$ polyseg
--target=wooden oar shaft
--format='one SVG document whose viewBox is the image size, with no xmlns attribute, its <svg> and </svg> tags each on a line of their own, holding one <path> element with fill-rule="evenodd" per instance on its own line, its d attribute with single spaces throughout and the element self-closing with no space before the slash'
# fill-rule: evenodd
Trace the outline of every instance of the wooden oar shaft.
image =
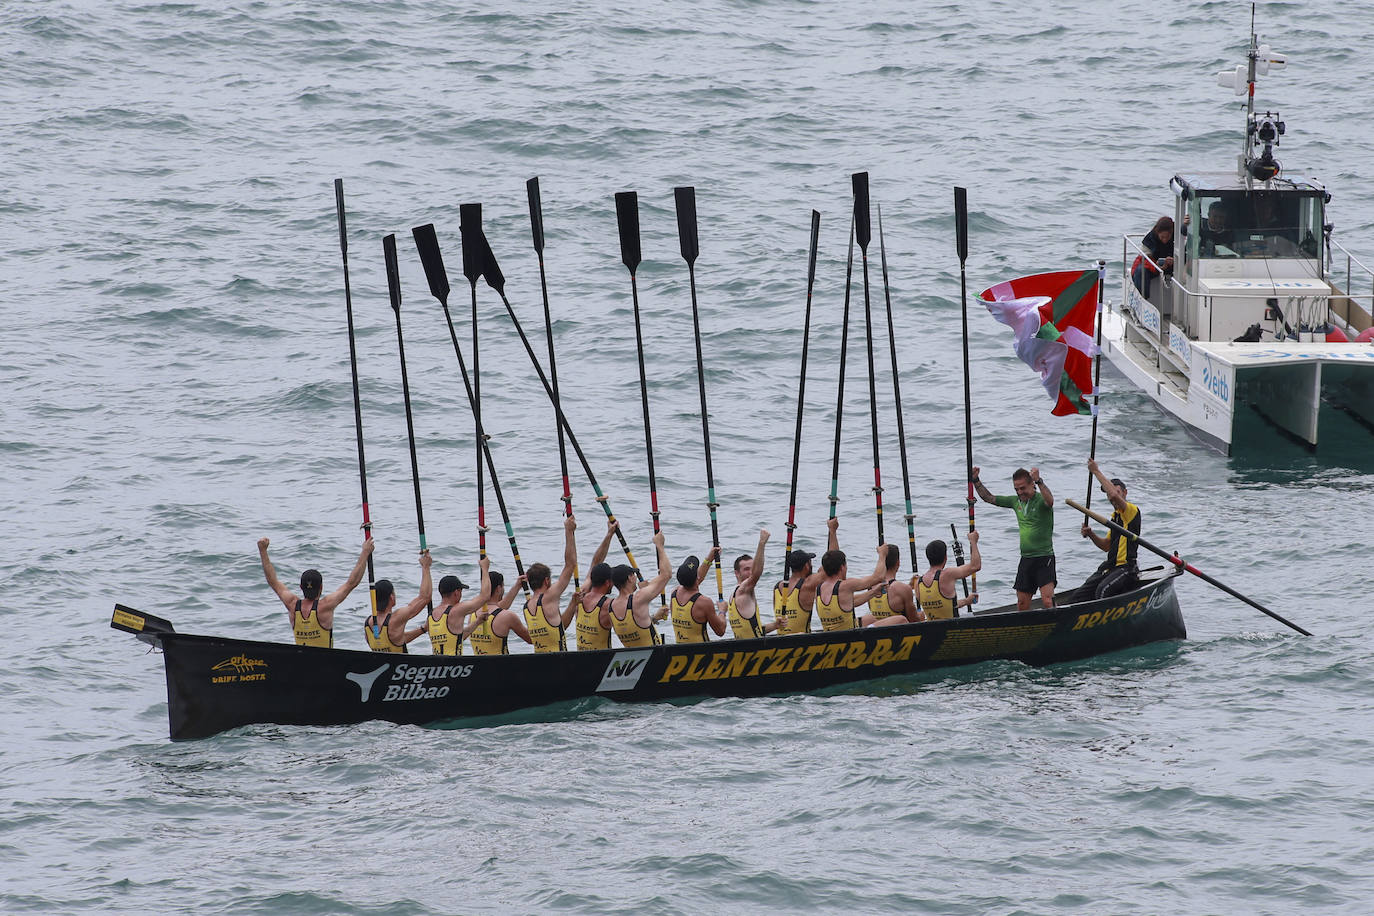
<svg viewBox="0 0 1374 916">
<path fill-rule="evenodd" d="M 797 412 L 794 440 L 794 449 L 788 511 L 787 530 L 783 578 L 788 578 L 790 556 L 794 540 L 796 495 L 799 473 L 805 385 L 811 315 L 819 234 L 820 216 L 819 211 L 813 210 L 811 217 L 811 231 L 801 365 L 799 376 Z"/>
<path fill-rule="evenodd" d="M 902 406 L 894 325 L 880 205 L 877 209 L 882 275 L 885 301 L 888 338 L 891 361 L 898 442 L 906 513 L 905 517 L 913 574 L 918 570 L 919 564 L 914 525 L 914 516 Z"/>
<path fill-rule="evenodd" d="M 572 447 L 594 492 L 597 501 L 602 507 L 609 522 L 616 518 L 610 506 L 609 499 L 603 492 L 586 456 L 568 422 L 550 382 L 509 300 L 502 291 L 500 296 L 509 317 L 542 384 L 547 395 L 554 404 L 558 422 L 567 437 L 567 441 Z M 617 526 L 616 533 L 618 542 L 630 565 L 639 577 L 639 568 L 632 551 L 621 529 Z"/>
<path fill-rule="evenodd" d="M 851 219 L 842 322 L 842 332 L 839 365 L 839 371 L 832 470 L 829 518 L 835 518 L 837 514 L 839 467 L 840 463 L 845 376 L 851 292 L 854 242 L 854 219 Z"/>
<path fill-rule="evenodd" d="M 336 202 L 344 280 L 350 360 L 361 495 L 362 526 L 365 540 L 371 539 L 371 526 L 367 484 L 357 363 L 357 358 L 348 259 L 348 251 L 343 182 L 341 178 L 335 180 Z M 367 563 L 367 573 L 373 613 L 376 612 L 375 576 L 372 554 L 368 554 Z"/>
<path fill-rule="evenodd" d="M 1156 554 L 1173 564 L 1302 634 L 1312 636 L 1310 632 L 1298 625 L 1271 611 L 1262 605 L 1202 572 L 1176 554 L 1168 552 L 1152 544 L 1124 527 L 1068 498 L 1065 503 L 1125 538 L 1136 541 L 1139 545 Z"/>
<path fill-rule="evenodd" d="M 968 531 L 975 531 L 975 505 L 971 424 L 971 394 L 966 269 L 968 246 L 967 196 L 965 188 L 954 187 L 956 238 L 957 249 L 960 265 L 961 315 L 964 394 L 964 410 L 967 482 Z M 976 588 L 976 573 L 973 578 L 973 587 Z"/>
</svg>

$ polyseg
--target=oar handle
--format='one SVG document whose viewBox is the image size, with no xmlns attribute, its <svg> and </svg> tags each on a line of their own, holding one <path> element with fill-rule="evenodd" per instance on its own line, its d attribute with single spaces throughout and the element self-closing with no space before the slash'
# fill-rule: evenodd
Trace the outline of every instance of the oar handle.
<svg viewBox="0 0 1374 916">
<path fill-rule="evenodd" d="M 1154 545 L 1120 525 L 1091 510 L 1071 499 L 1064 500 L 1068 505 L 1124 537 L 1135 542 L 1180 568 L 1188 572 L 1300 633 L 1311 637 L 1310 632 L 1273 612 L 1257 602 L 1238 592 L 1197 569 L 1176 554 L 1172 554 Z"/>
</svg>

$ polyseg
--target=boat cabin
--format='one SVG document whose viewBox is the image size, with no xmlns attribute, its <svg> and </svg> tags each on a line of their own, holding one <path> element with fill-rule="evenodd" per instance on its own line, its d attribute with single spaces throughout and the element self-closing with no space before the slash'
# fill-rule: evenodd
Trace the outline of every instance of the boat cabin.
<svg viewBox="0 0 1374 916">
<path fill-rule="evenodd" d="M 1175 195 L 1175 284 L 1159 284 L 1153 295 L 1164 319 L 1179 326 L 1189 339 L 1206 341 L 1259 340 L 1262 331 L 1279 340 L 1325 340 L 1328 303 L 1332 290 L 1325 277 L 1325 206 L 1330 197 L 1320 183 L 1293 180 L 1239 181 L 1233 176 L 1177 176 L 1169 184 Z"/>
</svg>

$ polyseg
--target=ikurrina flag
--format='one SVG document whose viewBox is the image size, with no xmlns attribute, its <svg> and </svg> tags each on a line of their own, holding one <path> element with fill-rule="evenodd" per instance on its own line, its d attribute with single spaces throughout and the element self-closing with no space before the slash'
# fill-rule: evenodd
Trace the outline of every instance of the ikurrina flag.
<svg viewBox="0 0 1374 916">
<path fill-rule="evenodd" d="M 1010 326 L 1015 334 L 1014 349 L 1019 358 L 1040 374 L 1043 386 L 1051 399 L 1056 400 L 1053 415 L 1091 414 L 1094 408 L 1085 398 L 1093 394 L 1092 361 L 1097 352 L 1093 337 L 1097 298 L 1097 271 L 1087 270 L 1054 272 L 1021 277 L 992 286 L 980 295 L 997 321 Z"/>
</svg>

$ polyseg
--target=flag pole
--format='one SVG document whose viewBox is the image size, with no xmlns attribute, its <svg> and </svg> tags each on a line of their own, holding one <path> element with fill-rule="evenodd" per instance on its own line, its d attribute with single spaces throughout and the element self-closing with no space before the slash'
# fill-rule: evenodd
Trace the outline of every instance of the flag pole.
<svg viewBox="0 0 1374 916">
<path fill-rule="evenodd" d="M 1106 262 L 1100 258 L 1097 262 L 1098 278 L 1095 342 L 1092 415 L 1090 447 L 1090 461 L 1095 460 L 1096 441 L 1098 425 L 1102 324 Z M 1093 476 L 1089 470 L 1087 482 L 1087 489 L 1084 506 L 1090 508 L 1091 503 Z"/>
<path fill-rule="evenodd" d="M 967 482 L 968 528 L 971 534 L 975 529 L 975 507 L 971 423 L 971 399 L 968 322 L 967 313 L 966 268 L 968 247 L 967 193 L 965 187 L 954 187 L 957 252 L 960 264 L 961 310 L 964 388 L 964 410 Z M 972 589 L 977 589 L 975 572 L 972 578 Z"/>
</svg>

